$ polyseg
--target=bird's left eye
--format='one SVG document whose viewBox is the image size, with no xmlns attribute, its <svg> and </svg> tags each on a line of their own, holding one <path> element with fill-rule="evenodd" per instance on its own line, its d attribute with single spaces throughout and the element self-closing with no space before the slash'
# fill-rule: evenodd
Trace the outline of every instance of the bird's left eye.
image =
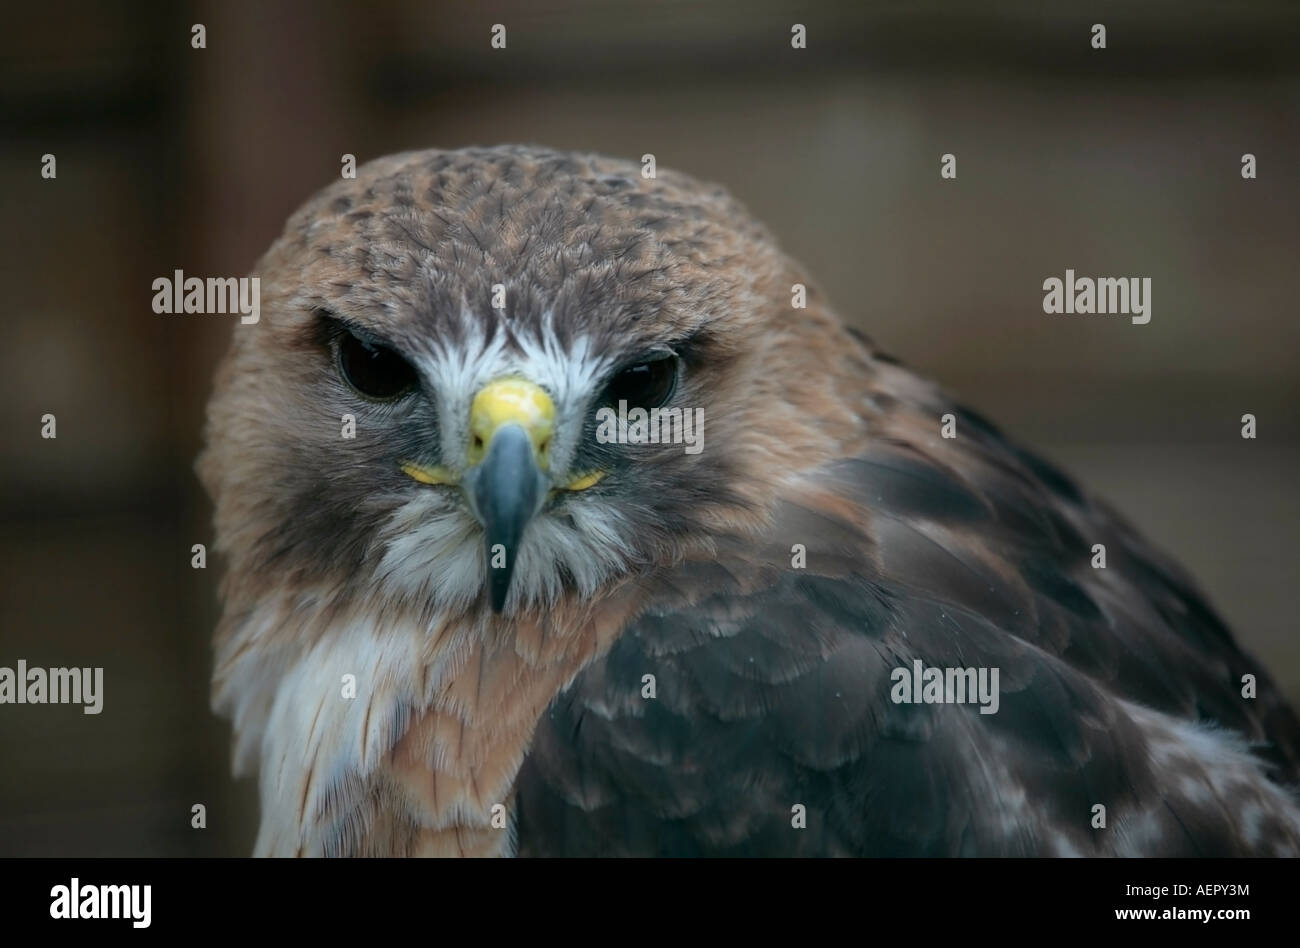
<svg viewBox="0 0 1300 948">
<path fill-rule="evenodd" d="M 371 399 L 394 400 L 416 387 L 417 379 L 414 368 L 393 350 L 384 346 L 362 340 L 350 332 L 344 332 L 338 341 L 338 356 L 339 370 L 347 383 L 360 394 Z"/>
<path fill-rule="evenodd" d="M 678 371 L 678 359 L 672 354 L 653 358 L 626 367 L 611 379 L 605 390 L 603 401 L 606 405 L 616 407 L 620 401 L 626 401 L 628 406 L 650 409 L 663 405 L 673 393 L 676 386 Z"/>
</svg>

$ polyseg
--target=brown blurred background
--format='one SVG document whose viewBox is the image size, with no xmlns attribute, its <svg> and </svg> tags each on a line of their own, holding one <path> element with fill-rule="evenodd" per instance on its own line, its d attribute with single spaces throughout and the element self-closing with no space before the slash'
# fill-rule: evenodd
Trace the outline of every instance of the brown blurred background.
<svg viewBox="0 0 1300 948">
<path fill-rule="evenodd" d="M 1231 625 L 1295 700 L 1300 702 L 1300 652 L 1293 618 L 1300 536 L 1297 279 L 1300 273 L 1300 15 L 1293 3 L 1004 4 L 831 2 L 431 2 L 303 3 L 7 3 L 0 38 L 0 274 L 5 292 L 0 409 L 0 665 L 105 666 L 105 711 L 92 717 L 71 706 L 0 706 L 0 855 L 246 855 L 255 833 L 255 784 L 228 778 L 229 730 L 207 707 L 217 562 L 192 570 L 190 545 L 211 542 L 207 506 L 192 471 L 212 369 L 230 334 L 233 317 L 156 316 L 150 308 L 155 277 L 245 275 L 301 200 L 337 177 L 344 152 L 364 160 L 409 148 L 525 142 L 639 158 L 727 184 L 815 274 L 847 319 L 1106 496 L 1193 572 Z M 1070 267 L 1082 275 L 1152 277 L 1152 321 L 1043 315 L 1041 281 Z M 1258 415 L 1259 440 L 1240 439 L 1242 413 Z M 790 49 L 790 24 L 807 26 L 808 49 Z M 957 180 L 939 179 L 941 154 L 957 156 Z M 507 49 L 489 48 L 491 24 L 507 25 Z M 1258 181 L 1239 175 L 1244 152 L 1258 156 Z M 1091 49 L 1091 23 L 1106 24 L 1108 49 Z M 40 417 L 57 415 L 58 440 L 40 438 Z M 192 804 L 208 807 L 208 829 L 190 829 Z M 58 179 L 40 178 L 42 154 L 56 154 Z M 207 26 L 207 49 L 190 48 L 193 23 Z"/>
</svg>

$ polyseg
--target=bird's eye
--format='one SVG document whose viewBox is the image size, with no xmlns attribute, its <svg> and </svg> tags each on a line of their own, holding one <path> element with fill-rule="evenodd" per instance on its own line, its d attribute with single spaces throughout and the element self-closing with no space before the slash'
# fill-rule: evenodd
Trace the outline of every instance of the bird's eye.
<svg viewBox="0 0 1300 948">
<path fill-rule="evenodd" d="M 414 368 L 394 351 L 384 346 L 364 341 L 350 332 L 345 332 L 339 337 L 338 348 L 339 370 L 347 383 L 360 394 L 368 398 L 380 400 L 393 400 L 408 392 L 416 386 L 417 380 Z"/>
<path fill-rule="evenodd" d="M 651 409 L 663 405 L 671 396 L 676 386 L 678 374 L 678 360 L 673 354 L 646 360 L 626 367 L 613 377 L 606 387 L 603 400 L 606 405 L 616 407 L 620 401 L 626 401 L 629 408 L 636 407 Z"/>
</svg>

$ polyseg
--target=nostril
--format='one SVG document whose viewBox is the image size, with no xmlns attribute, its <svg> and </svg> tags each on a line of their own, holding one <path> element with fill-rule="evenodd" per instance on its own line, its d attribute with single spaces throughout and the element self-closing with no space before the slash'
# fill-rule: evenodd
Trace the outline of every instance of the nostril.
<svg viewBox="0 0 1300 948">
<path fill-rule="evenodd" d="M 541 442 L 538 447 L 539 454 L 544 455 L 546 454 L 549 448 L 549 438 Z"/>
<path fill-rule="evenodd" d="M 476 450 L 483 450 L 484 444 L 482 437 L 476 434 L 473 438 L 472 447 Z"/>
</svg>

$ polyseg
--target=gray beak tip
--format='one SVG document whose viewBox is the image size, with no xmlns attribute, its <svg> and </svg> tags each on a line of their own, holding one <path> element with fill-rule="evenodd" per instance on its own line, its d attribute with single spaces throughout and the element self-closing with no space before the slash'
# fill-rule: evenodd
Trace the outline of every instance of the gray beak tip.
<svg viewBox="0 0 1300 948">
<path fill-rule="evenodd" d="M 525 529 L 537 511 L 544 492 L 544 479 L 535 461 L 532 443 L 526 431 L 517 425 L 507 425 L 496 432 L 478 472 L 474 489 L 474 501 L 484 526 L 486 550 L 489 566 L 489 591 L 493 611 L 499 615 L 504 608 L 514 570 L 516 554 Z M 504 550 L 505 558 L 503 566 L 493 567 L 494 547 Z"/>
</svg>

